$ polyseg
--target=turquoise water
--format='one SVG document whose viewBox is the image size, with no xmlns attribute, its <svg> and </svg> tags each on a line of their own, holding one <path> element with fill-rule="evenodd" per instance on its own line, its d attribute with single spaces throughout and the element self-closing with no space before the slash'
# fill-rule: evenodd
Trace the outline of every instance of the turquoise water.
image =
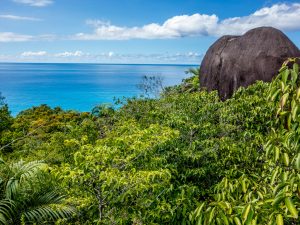
<svg viewBox="0 0 300 225">
<path fill-rule="evenodd" d="M 0 63 L 0 91 L 5 98 L 13 115 L 15 115 L 25 109 L 42 104 L 47 104 L 53 107 L 60 106 L 64 109 L 71 109 L 81 111 L 89 111 L 96 105 L 102 103 L 114 103 L 113 98 L 132 97 L 142 94 L 136 85 L 140 83 L 144 75 L 151 76 L 159 76 L 163 78 L 164 85 L 168 86 L 180 83 L 182 79 L 190 76 L 184 73 L 189 68 L 197 66 L 193 65 L 124 65 L 102 64 L 77 64 L 21 63 Z"/>
</svg>

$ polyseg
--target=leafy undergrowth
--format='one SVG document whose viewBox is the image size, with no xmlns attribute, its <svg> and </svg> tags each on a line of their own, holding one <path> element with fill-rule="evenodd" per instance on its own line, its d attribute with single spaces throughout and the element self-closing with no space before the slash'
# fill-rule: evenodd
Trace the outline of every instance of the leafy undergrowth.
<svg viewBox="0 0 300 225">
<path fill-rule="evenodd" d="M 2 156 L 8 163 L 14 163 L 22 159 L 26 161 L 41 160 L 49 165 L 47 175 L 57 182 L 57 187 L 64 196 L 61 203 L 69 207 L 74 206 L 77 210 L 60 217 L 56 221 L 45 218 L 48 223 L 65 224 L 276 224 L 299 224 L 300 193 L 299 116 L 299 73 L 297 64 L 284 65 L 278 77 L 271 83 L 258 82 L 246 88 L 240 88 L 231 99 L 224 102 L 220 101 L 217 92 L 197 91 L 198 81 L 197 76 L 185 80 L 182 85 L 166 89 L 159 99 L 140 98 L 128 100 L 118 111 L 107 105 L 96 107 L 92 113 L 81 113 L 70 111 L 64 111 L 59 108 L 52 109 L 44 105 L 23 111 L 15 119 L 10 116 L 6 105 L 2 103 L 0 114 L 0 141 Z M 0 198 L 5 199 L 2 192 Z M 3 212 L 0 204 L 0 214 Z"/>
<path fill-rule="evenodd" d="M 300 112 L 298 109 L 300 101 L 300 89 L 299 68 L 295 61 L 297 59 L 292 59 L 284 64 L 275 80 L 269 85 L 268 94 L 266 101 L 275 102 L 276 113 L 269 122 L 271 129 L 263 142 L 264 144 L 259 154 L 256 154 L 253 160 L 253 165 L 247 166 L 242 169 L 234 167 L 226 171 L 222 180 L 217 184 L 213 186 L 213 192 L 208 200 L 203 201 L 194 212 L 190 215 L 190 219 L 200 224 L 275 224 L 279 225 L 286 224 L 299 224 L 300 192 L 300 134 Z M 292 68 L 289 68 L 288 64 L 292 64 Z"/>
</svg>

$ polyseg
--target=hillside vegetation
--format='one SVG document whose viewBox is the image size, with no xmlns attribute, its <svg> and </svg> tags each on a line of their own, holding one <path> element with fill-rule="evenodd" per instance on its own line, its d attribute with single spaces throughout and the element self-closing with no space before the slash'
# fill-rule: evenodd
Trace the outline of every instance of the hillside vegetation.
<svg viewBox="0 0 300 225">
<path fill-rule="evenodd" d="M 300 87 L 299 67 L 294 58 L 283 65 L 278 76 L 270 83 L 257 82 L 247 88 L 241 88 L 227 101 L 220 101 L 217 92 L 199 91 L 198 75 L 186 80 L 180 85 L 168 88 L 156 99 L 144 98 L 122 99 L 123 105 L 117 110 L 109 105 L 101 105 L 93 109 L 92 113 L 81 113 L 73 111 L 65 111 L 58 107 L 53 109 L 45 105 L 25 110 L 14 118 L 10 116 L 8 106 L 1 99 L 0 110 L 0 147 L 1 151 L 0 178 L 0 223 L 5 224 L 182 224 L 263 224 L 299 224 L 300 196 Z"/>
</svg>

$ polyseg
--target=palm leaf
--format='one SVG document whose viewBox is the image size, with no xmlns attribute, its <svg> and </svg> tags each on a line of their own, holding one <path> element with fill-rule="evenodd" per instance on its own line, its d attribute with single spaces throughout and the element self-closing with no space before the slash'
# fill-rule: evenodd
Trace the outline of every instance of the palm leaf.
<svg viewBox="0 0 300 225">
<path fill-rule="evenodd" d="M 15 205 L 14 201 L 13 201 L 9 199 L 1 199 L 0 202 L 0 224 L 8 224 L 11 219 L 14 216 L 15 212 L 16 205 Z"/>
<path fill-rule="evenodd" d="M 6 186 L 6 190 L 5 194 L 7 199 L 13 199 L 13 196 L 17 194 L 20 182 L 23 183 L 31 179 L 37 175 L 37 171 L 38 172 L 47 165 L 40 161 L 35 161 L 27 163 L 23 161 L 19 161 L 19 162 L 12 164 L 9 169 L 11 174 L 10 177 L 7 182 Z"/>
<path fill-rule="evenodd" d="M 200 72 L 200 68 L 189 68 L 185 73 L 194 75 L 195 76 L 199 76 Z"/>
<path fill-rule="evenodd" d="M 31 195 L 27 196 L 27 198 L 23 201 L 23 205 L 22 209 L 25 220 L 31 223 L 40 223 L 43 221 L 55 221 L 59 219 L 68 218 L 72 216 L 75 212 L 75 208 L 71 206 L 64 204 L 66 197 L 60 193 L 60 191 L 56 189 L 56 187 L 50 185 L 46 188 L 42 188 L 37 190 Z"/>
<path fill-rule="evenodd" d="M 75 212 L 75 208 L 70 206 L 57 204 L 51 204 L 53 205 L 40 206 L 31 209 L 23 213 L 24 216 L 26 221 L 32 223 L 39 223 L 47 221 L 49 222 L 51 221 L 55 221 L 59 219 L 68 218 L 72 216 Z"/>
<path fill-rule="evenodd" d="M 35 161 L 27 163 L 23 161 L 19 161 L 19 162 L 1 167 L 1 180 L 2 195 L 5 199 L 0 200 L 0 224 L 19 224 L 23 218 L 26 223 L 36 223 L 40 224 L 46 222 L 53 222 L 59 219 L 68 218 L 72 216 L 75 211 L 74 207 L 64 204 L 65 200 L 65 196 L 61 194 L 59 187 L 52 178 L 51 174 L 46 171 L 47 165 L 40 161 Z"/>
</svg>

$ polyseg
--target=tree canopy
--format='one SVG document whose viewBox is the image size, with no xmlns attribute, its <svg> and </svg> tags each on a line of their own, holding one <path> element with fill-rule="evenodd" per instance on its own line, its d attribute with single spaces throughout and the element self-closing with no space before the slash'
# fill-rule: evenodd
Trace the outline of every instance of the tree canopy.
<svg viewBox="0 0 300 225">
<path fill-rule="evenodd" d="M 198 69 L 191 69 L 192 77 L 183 81 L 181 85 L 165 88 L 158 98 L 130 98 L 125 100 L 121 106 L 101 105 L 94 108 L 91 113 L 85 112 L 65 111 L 58 107 L 54 108 L 44 105 L 25 110 L 15 117 L 11 117 L 7 106 L 2 100 L 0 106 L 1 155 L 5 162 L 1 164 L 1 185 L 0 220 L 4 223 L 26 224 L 46 222 L 56 224 L 220 224 L 271 224 L 299 224 L 300 195 L 300 154 L 299 150 L 300 96 L 299 67 L 295 59 L 291 59 L 284 64 L 276 78 L 270 84 L 259 81 L 246 88 L 241 88 L 229 99 L 225 101 L 220 100 L 217 92 L 209 92 L 199 89 Z"/>
</svg>

